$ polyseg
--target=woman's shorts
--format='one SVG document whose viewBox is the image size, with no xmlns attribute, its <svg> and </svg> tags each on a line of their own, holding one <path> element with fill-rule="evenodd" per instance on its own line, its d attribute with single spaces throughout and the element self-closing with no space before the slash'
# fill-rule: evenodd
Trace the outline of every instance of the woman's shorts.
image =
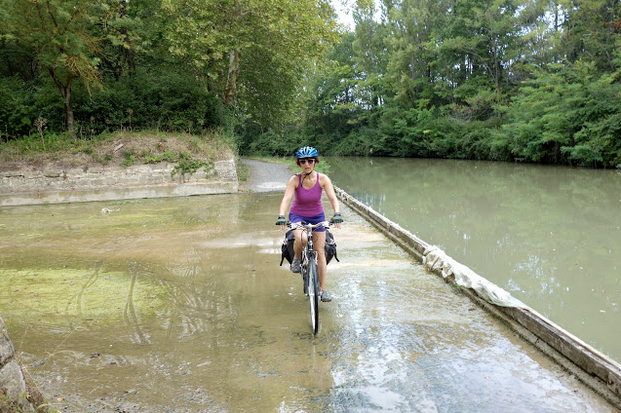
<svg viewBox="0 0 621 413">
<path fill-rule="evenodd" d="M 312 217 L 305 217 L 289 212 L 289 221 L 293 223 L 306 222 L 306 223 L 315 224 L 325 221 L 325 212 Z M 325 232 L 326 228 L 317 228 L 313 230 L 319 232 Z"/>
</svg>

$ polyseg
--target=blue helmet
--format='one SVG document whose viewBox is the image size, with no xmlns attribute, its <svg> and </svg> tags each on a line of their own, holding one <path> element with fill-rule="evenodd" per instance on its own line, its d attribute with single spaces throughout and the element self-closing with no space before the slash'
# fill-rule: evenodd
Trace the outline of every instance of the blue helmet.
<svg viewBox="0 0 621 413">
<path fill-rule="evenodd" d="M 311 158 L 318 157 L 318 152 L 314 147 L 306 146 L 304 147 L 303 147 L 297 151 L 296 156 L 298 159 L 303 158 Z"/>
</svg>

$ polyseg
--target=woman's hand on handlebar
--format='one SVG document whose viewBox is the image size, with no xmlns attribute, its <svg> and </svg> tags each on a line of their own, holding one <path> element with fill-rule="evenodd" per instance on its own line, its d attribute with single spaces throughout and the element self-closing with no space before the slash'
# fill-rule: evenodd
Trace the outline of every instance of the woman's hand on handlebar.
<svg viewBox="0 0 621 413">
<path fill-rule="evenodd" d="M 275 224 L 276 225 L 281 227 L 281 230 L 285 230 L 286 229 L 287 221 L 285 216 L 283 215 L 279 215 L 277 220 Z"/>
<path fill-rule="evenodd" d="M 340 212 L 335 212 L 333 218 L 332 216 L 331 222 L 334 223 L 334 224 L 336 228 L 340 228 L 340 225 L 343 221 L 343 219 Z"/>
</svg>

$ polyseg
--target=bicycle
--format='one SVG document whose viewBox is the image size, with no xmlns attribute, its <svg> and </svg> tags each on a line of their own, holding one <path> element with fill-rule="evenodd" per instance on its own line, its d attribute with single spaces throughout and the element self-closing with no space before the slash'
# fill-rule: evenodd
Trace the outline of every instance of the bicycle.
<svg viewBox="0 0 621 413">
<path fill-rule="evenodd" d="M 302 251 L 301 259 L 300 272 L 302 275 L 304 293 L 309 297 L 310 305 L 310 311 L 313 336 L 317 334 L 319 326 L 319 316 L 318 312 L 319 294 L 320 289 L 317 268 L 317 254 L 313 248 L 312 231 L 318 228 L 324 228 L 329 229 L 333 221 L 324 221 L 316 224 L 298 223 L 287 222 L 287 226 L 294 230 L 301 227 L 307 233 L 307 242 Z"/>
</svg>

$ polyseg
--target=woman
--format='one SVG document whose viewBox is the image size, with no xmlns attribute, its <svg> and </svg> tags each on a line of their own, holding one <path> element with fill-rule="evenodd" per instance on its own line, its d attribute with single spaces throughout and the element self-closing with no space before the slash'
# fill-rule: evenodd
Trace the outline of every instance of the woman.
<svg viewBox="0 0 621 413">
<path fill-rule="evenodd" d="M 276 225 L 280 225 L 281 229 L 285 229 L 286 222 L 285 213 L 293 197 L 294 199 L 289 214 L 289 222 L 296 223 L 304 222 L 315 224 L 326 220 L 321 200 L 322 190 L 325 191 L 334 211 L 332 220 L 338 229 L 343 221 L 341 216 L 339 204 L 331 180 L 325 174 L 320 174 L 314 170 L 315 165 L 319 163 L 318 151 L 314 147 L 305 146 L 296 152 L 296 164 L 301 167 L 301 172 L 291 177 L 288 182 L 280 208 L 279 215 Z M 318 275 L 320 287 L 320 297 L 323 302 L 331 302 L 331 297 L 325 288 L 326 274 L 327 267 L 325 253 L 325 228 L 319 228 L 313 231 L 313 247 L 317 253 Z M 294 231 L 295 238 L 294 245 L 295 257 L 290 267 L 292 272 L 299 273 L 302 248 L 306 243 L 306 234 L 301 231 Z"/>
</svg>

